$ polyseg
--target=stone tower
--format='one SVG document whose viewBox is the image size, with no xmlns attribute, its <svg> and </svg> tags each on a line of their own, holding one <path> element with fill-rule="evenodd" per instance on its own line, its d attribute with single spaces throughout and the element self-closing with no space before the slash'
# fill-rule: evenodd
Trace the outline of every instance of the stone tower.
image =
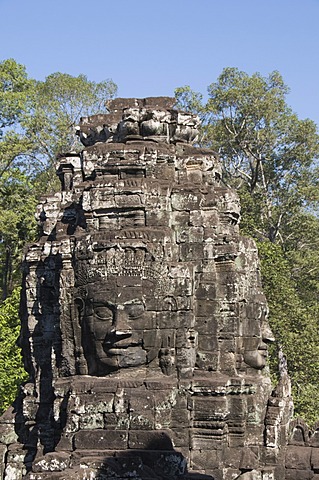
<svg viewBox="0 0 319 480">
<path fill-rule="evenodd" d="M 82 119 L 78 133 L 85 148 L 81 154 L 69 154 L 60 159 L 58 169 L 62 190 L 40 202 L 38 214 L 41 224 L 41 239 L 27 249 L 21 308 L 22 322 L 21 339 L 25 367 L 30 376 L 14 406 L 5 413 L 0 422 L 0 452 L 3 458 L 2 479 L 57 479 L 160 479 L 273 480 L 314 478 L 300 475 L 301 470 L 315 474 L 305 425 L 301 422 L 288 426 L 291 413 L 289 380 L 284 367 L 278 387 L 273 392 L 266 363 L 267 344 L 273 340 L 267 320 L 267 304 L 262 291 L 256 246 L 253 241 L 239 234 L 240 209 L 237 194 L 221 184 L 221 165 L 213 151 L 193 147 L 197 137 L 198 117 L 174 109 L 174 99 L 164 98 L 118 99 L 108 102 L 109 113 Z M 302 448 L 309 465 L 295 459 Z M 293 446 L 287 447 L 291 429 Z M 314 434 L 312 451 L 316 447 Z"/>
</svg>

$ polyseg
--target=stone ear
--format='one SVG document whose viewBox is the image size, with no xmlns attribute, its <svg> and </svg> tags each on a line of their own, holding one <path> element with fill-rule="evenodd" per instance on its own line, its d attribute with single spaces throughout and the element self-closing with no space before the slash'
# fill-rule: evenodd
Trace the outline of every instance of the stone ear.
<svg viewBox="0 0 319 480">
<path fill-rule="evenodd" d="M 85 303 L 83 299 L 80 297 L 76 297 L 74 301 L 80 315 L 81 315 L 81 317 L 84 312 Z"/>
</svg>

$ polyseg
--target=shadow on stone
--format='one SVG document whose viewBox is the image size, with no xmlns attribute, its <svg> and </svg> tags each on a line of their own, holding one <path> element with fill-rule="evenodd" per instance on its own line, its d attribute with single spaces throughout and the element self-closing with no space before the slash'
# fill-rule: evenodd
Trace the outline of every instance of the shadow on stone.
<svg viewBox="0 0 319 480">
<path fill-rule="evenodd" d="M 59 303 L 60 291 L 60 280 L 62 265 L 61 254 L 49 254 L 44 261 L 40 261 L 35 271 L 36 281 L 36 299 L 33 304 L 32 311 L 34 318 L 34 328 L 29 328 L 28 324 L 24 322 L 24 329 L 18 342 L 23 350 L 25 367 L 31 378 L 22 388 L 24 399 L 20 395 L 14 404 L 15 416 L 15 430 L 19 440 L 23 444 L 27 453 L 24 461 L 27 471 L 39 449 L 43 454 L 54 451 L 60 437 L 63 419 L 59 419 L 59 425 L 57 425 L 53 414 L 54 410 L 53 406 L 55 397 L 53 385 L 53 368 L 60 368 L 61 360 L 61 348 L 59 340 L 60 334 L 60 307 Z M 26 310 L 25 305 L 27 304 L 24 290 L 21 296 L 21 316 L 25 315 Z M 31 356 L 30 345 L 33 349 Z"/>
<path fill-rule="evenodd" d="M 127 480 L 133 477 L 137 480 L 176 480 L 180 479 L 199 480 L 214 480 L 213 476 L 196 473 L 189 473 L 187 469 L 187 462 L 184 456 L 179 452 L 175 450 L 171 441 L 168 435 L 162 432 L 157 435 L 153 433 L 153 437 L 143 449 L 135 449 L 119 452 L 114 456 L 105 458 L 97 471 L 96 480 L 110 480 L 114 478 L 121 480 Z"/>
</svg>

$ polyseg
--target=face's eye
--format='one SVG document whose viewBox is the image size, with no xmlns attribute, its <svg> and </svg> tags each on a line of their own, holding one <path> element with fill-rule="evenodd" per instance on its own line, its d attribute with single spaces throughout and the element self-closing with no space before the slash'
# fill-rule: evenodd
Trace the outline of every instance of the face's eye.
<svg viewBox="0 0 319 480">
<path fill-rule="evenodd" d="M 112 321 L 113 319 L 113 312 L 109 307 L 105 306 L 95 306 L 94 309 L 95 316 L 99 319 L 104 320 L 108 320 Z"/>
<path fill-rule="evenodd" d="M 125 305 L 125 311 L 129 318 L 134 320 L 135 319 L 139 318 L 144 312 L 145 308 L 143 303 L 140 301 L 136 302 L 133 302 Z"/>
</svg>

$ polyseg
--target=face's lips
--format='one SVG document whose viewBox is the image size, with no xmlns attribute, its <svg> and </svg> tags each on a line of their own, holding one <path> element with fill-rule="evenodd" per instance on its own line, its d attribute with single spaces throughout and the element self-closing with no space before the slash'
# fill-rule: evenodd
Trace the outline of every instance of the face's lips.
<svg viewBox="0 0 319 480">
<path fill-rule="evenodd" d="M 126 349 L 130 347 L 135 347 L 142 346 L 142 344 L 137 342 L 125 343 L 117 342 L 117 343 L 110 345 L 107 349 L 107 351 L 109 351 L 113 349 Z"/>
<path fill-rule="evenodd" d="M 132 347 L 130 346 L 131 347 L 114 348 L 112 348 L 107 351 L 107 355 L 110 356 L 124 355 L 128 348 Z M 132 348 L 136 348 L 136 346 L 135 346 Z"/>
<path fill-rule="evenodd" d="M 261 355 L 264 358 L 266 359 L 268 356 L 268 352 L 267 348 L 261 347 L 263 348 L 258 348 L 258 352 L 260 356 Z"/>
<path fill-rule="evenodd" d="M 268 349 L 266 344 L 263 342 L 259 344 L 258 347 L 258 351 L 263 351 L 267 352 Z"/>
<path fill-rule="evenodd" d="M 105 350 L 109 353 L 110 351 L 122 349 L 126 349 L 130 347 L 135 347 L 142 346 L 142 340 L 135 340 L 128 338 L 123 338 L 116 341 L 112 340 L 108 340 L 104 341 L 103 346 Z"/>
<path fill-rule="evenodd" d="M 105 344 L 107 345 L 101 343 L 99 348 L 98 349 L 99 353 L 100 351 L 100 356 L 105 357 L 109 357 L 117 355 L 124 355 L 128 350 L 134 348 L 132 349 L 138 348 L 142 349 L 142 343 L 140 343 L 134 342 L 136 343 L 130 342 L 132 343 L 124 343 L 118 344 L 120 343 Z"/>
</svg>

